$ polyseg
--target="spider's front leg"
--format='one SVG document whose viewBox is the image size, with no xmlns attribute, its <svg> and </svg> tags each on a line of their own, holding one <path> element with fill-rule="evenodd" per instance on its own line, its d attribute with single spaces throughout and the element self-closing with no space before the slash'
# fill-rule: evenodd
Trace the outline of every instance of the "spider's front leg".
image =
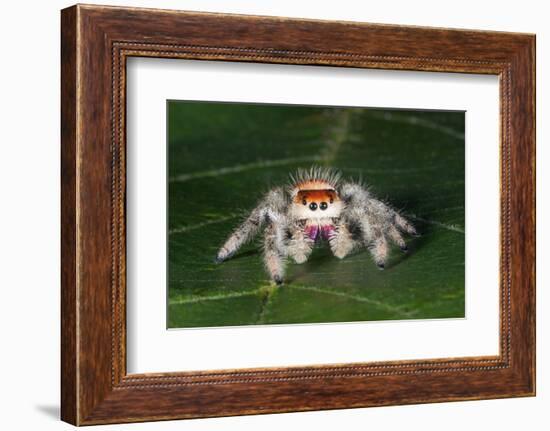
<svg viewBox="0 0 550 431">
<path fill-rule="evenodd" d="M 236 228 L 219 250 L 214 261 L 220 263 L 228 259 L 234 255 L 242 245 L 246 243 L 256 235 L 260 229 L 265 216 L 265 209 L 263 206 L 259 206 L 252 211 L 252 212 L 242 224 Z"/>
<path fill-rule="evenodd" d="M 299 223 L 295 221 L 288 229 L 288 237 L 287 253 L 297 264 L 301 264 L 307 261 L 313 249 L 314 244 L 314 240 L 309 237 L 304 231 L 304 227 Z"/>
<path fill-rule="evenodd" d="M 220 263 L 228 259 L 236 253 L 240 247 L 251 240 L 260 230 L 265 222 L 272 219 L 285 211 L 287 204 L 283 189 L 277 188 L 267 193 L 254 210 L 250 214 L 241 225 L 236 228 L 217 253 L 215 261 Z"/>
<path fill-rule="evenodd" d="M 353 223 L 351 224 L 345 219 L 340 219 L 336 225 L 334 233 L 329 238 L 329 244 L 332 252 L 335 257 L 342 259 L 349 255 L 359 244 L 355 237 Z"/>
<path fill-rule="evenodd" d="M 285 243 L 285 227 L 282 221 L 277 220 L 272 222 L 265 228 L 264 239 L 264 262 L 267 270 L 272 280 L 278 285 L 282 284 L 284 279 L 285 259 L 287 255 L 287 251 Z"/>
</svg>

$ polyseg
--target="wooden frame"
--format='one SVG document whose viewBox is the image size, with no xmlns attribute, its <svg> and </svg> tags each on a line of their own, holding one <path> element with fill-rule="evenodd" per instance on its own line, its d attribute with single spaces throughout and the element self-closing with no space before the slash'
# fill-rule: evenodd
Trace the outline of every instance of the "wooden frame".
<svg viewBox="0 0 550 431">
<path fill-rule="evenodd" d="M 62 11 L 62 335 L 61 419 L 76 425 L 390 405 L 535 395 L 535 39 L 534 35 L 260 17 L 77 5 Z M 129 56 L 135 56 L 413 70 L 492 74 L 500 76 L 501 136 L 501 210 L 500 355 L 493 357 L 446 358 L 431 360 L 258 369 L 127 375 L 125 362 L 125 63 Z"/>
</svg>

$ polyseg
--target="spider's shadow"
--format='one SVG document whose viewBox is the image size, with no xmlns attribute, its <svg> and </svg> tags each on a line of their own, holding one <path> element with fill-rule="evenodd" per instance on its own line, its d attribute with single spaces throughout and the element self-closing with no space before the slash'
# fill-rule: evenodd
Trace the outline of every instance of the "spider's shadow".
<svg viewBox="0 0 550 431">
<path fill-rule="evenodd" d="M 290 284 L 310 274 L 317 272 L 334 258 L 326 245 L 326 249 L 314 249 L 308 261 L 302 264 L 296 264 L 291 261 L 289 267 L 292 266 L 292 269 L 286 277 L 286 284 Z"/>
<path fill-rule="evenodd" d="M 404 234 L 404 238 L 407 244 L 408 248 L 407 252 L 401 252 L 396 246 L 392 244 L 389 258 L 385 268 L 390 269 L 397 266 L 417 253 L 421 249 L 431 242 L 433 238 L 432 234 L 434 230 L 434 226 L 430 224 L 416 220 L 411 220 L 415 226 L 419 236 L 412 237 Z M 401 209 L 401 211 L 406 211 L 407 208 L 417 208 L 418 206 L 416 199 L 409 197 L 404 204 L 397 202 L 396 207 Z M 421 213 L 419 217 L 423 217 Z"/>
<path fill-rule="evenodd" d="M 408 252 L 402 252 L 397 248 L 393 246 L 390 258 L 386 266 L 386 269 L 390 269 L 397 266 L 417 253 L 422 248 L 431 241 L 431 234 L 433 230 L 431 226 L 426 224 L 422 229 L 418 229 L 420 233 L 419 236 L 411 238 L 407 240 Z"/>
</svg>

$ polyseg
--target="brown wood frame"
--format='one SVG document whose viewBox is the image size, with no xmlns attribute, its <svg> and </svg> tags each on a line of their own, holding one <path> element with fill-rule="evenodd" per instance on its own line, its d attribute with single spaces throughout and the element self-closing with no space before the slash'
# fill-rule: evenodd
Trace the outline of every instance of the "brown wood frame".
<svg viewBox="0 0 550 431">
<path fill-rule="evenodd" d="M 80 5 L 62 11 L 61 45 L 62 49 L 62 298 L 62 370 L 61 419 L 76 425 L 374 406 L 535 395 L 535 35 L 276 18 Z M 500 355 L 493 357 L 471 357 L 413 361 L 343 364 L 319 366 L 127 375 L 125 351 L 125 91 L 126 59 L 133 56 L 193 59 L 492 74 L 500 76 L 501 168 Z"/>
</svg>

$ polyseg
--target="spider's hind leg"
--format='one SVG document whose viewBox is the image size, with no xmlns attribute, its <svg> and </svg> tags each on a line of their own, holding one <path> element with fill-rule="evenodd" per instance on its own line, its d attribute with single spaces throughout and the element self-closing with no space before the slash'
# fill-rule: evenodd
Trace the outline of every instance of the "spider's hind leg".
<svg viewBox="0 0 550 431">
<path fill-rule="evenodd" d="M 368 246 L 368 248 L 377 266 L 380 270 L 384 270 L 387 259 L 388 251 L 388 244 L 385 236 L 381 234 L 375 238 L 373 242 Z"/>
<path fill-rule="evenodd" d="M 398 229 L 393 226 L 393 225 L 388 227 L 388 236 L 391 240 L 393 242 L 404 252 L 408 252 L 408 247 L 404 239 Z"/>
<path fill-rule="evenodd" d="M 420 236 L 415 227 L 402 216 L 396 212 L 394 216 L 394 221 L 396 226 L 403 231 L 412 236 Z"/>
</svg>

